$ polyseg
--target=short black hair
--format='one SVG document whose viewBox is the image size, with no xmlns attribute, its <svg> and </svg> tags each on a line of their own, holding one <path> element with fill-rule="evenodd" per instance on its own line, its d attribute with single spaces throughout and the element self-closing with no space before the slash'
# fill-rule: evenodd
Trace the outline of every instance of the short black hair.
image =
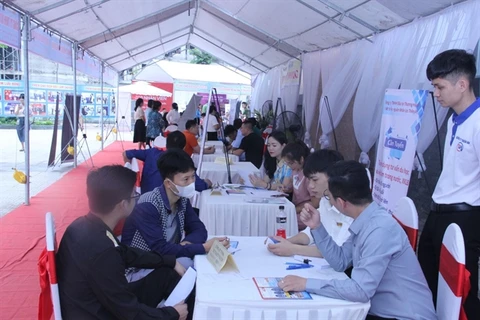
<svg viewBox="0 0 480 320">
<path fill-rule="evenodd" d="M 142 98 L 138 98 L 135 103 L 135 106 L 134 111 L 136 111 L 138 107 L 141 107 L 143 105 L 144 101 Z"/>
<path fill-rule="evenodd" d="M 19 95 L 19 99 L 24 99 L 25 95 L 23 93 Z"/>
<path fill-rule="evenodd" d="M 310 154 L 310 149 L 303 141 L 299 140 L 294 141 L 296 142 L 288 143 L 282 151 L 282 157 L 285 158 L 290 161 L 295 161 L 300 162 L 302 157 L 303 158 L 305 162 Z"/>
<path fill-rule="evenodd" d="M 242 125 L 243 126 L 247 127 L 249 130 L 253 130 L 254 124 L 252 121 L 248 120 L 247 120 L 243 122 Z"/>
<path fill-rule="evenodd" d="M 224 130 L 224 135 L 225 137 L 230 135 L 237 131 L 237 129 L 232 125 L 227 125 Z"/>
<path fill-rule="evenodd" d="M 153 101 L 153 99 L 149 99 L 147 103 L 147 107 L 149 108 L 153 108 L 154 99 Z"/>
<path fill-rule="evenodd" d="M 217 111 L 217 110 L 216 106 L 214 102 L 211 102 L 209 109 L 209 114 L 210 114 Z"/>
<path fill-rule="evenodd" d="M 467 53 L 465 50 L 456 49 L 452 49 L 443 52 L 435 56 L 435 57 L 428 65 L 426 71 L 427 78 L 431 81 L 438 78 L 445 79 L 453 83 L 457 82 L 460 76 L 465 76 L 469 82 L 470 89 L 473 89 L 473 83 L 477 72 L 474 54 Z"/>
<path fill-rule="evenodd" d="M 244 122 L 240 119 L 238 118 L 234 120 L 233 125 L 237 130 L 240 129 L 243 123 Z"/>
<path fill-rule="evenodd" d="M 353 204 L 354 205 L 364 205 L 372 202 L 373 201 L 370 188 L 370 182 L 365 167 L 360 163 L 356 161 L 339 161 L 328 168 L 327 172 L 329 191 L 335 199 L 340 198 Z"/>
<path fill-rule="evenodd" d="M 257 124 L 257 119 L 255 117 L 251 117 L 247 119 L 249 120 L 248 121 L 252 122 L 253 126 L 256 126 Z"/>
<path fill-rule="evenodd" d="M 178 104 L 177 103 L 173 103 L 172 106 L 172 107 L 174 110 L 178 110 Z"/>
<path fill-rule="evenodd" d="M 156 111 L 160 110 L 162 103 L 159 101 L 155 100 L 153 103 L 152 110 Z"/>
<path fill-rule="evenodd" d="M 305 162 L 303 170 L 304 175 L 308 178 L 317 173 L 326 173 L 328 168 L 334 164 L 339 161 L 344 160 L 344 158 L 342 154 L 334 150 L 322 149 L 316 151 L 309 155 Z"/>
<path fill-rule="evenodd" d="M 175 131 L 170 133 L 169 133 L 166 139 L 166 146 L 167 150 L 172 149 L 179 149 L 183 150 L 185 148 L 186 144 L 186 138 L 184 134 L 180 131 Z"/>
<path fill-rule="evenodd" d="M 185 125 L 186 130 L 188 130 L 193 127 L 199 124 L 197 122 L 196 120 L 188 120 Z"/>
<path fill-rule="evenodd" d="M 117 204 L 124 200 L 131 199 L 131 195 L 136 181 L 136 173 L 133 171 L 121 165 L 109 165 L 95 169 L 88 174 L 86 182 L 87 186 L 87 194 L 89 207 L 92 212 L 105 215 L 113 211 L 113 210 Z"/>
<path fill-rule="evenodd" d="M 191 157 L 184 151 L 180 149 L 175 148 L 166 151 L 159 159 L 157 163 L 157 166 L 161 176 L 165 179 L 173 180 L 174 175 L 181 173 L 186 173 L 191 170 L 196 170 L 194 163 Z"/>
</svg>

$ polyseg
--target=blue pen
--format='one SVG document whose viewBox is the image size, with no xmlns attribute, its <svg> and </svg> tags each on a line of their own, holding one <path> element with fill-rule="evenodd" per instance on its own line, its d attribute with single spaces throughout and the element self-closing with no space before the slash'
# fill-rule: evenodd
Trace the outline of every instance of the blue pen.
<svg viewBox="0 0 480 320">
<path fill-rule="evenodd" d="M 301 263 L 287 262 L 284 264 L 291 265 L 300 266 L 309 265 L 307 264 Z"/>
<path fill-rule="evenodd" d="M 287 267 L 286 270 L 291 270 L 302 269 L 311 268 L 314 266 L 308 265 L 303 265 L 305 266 L 297 265 L 299 266 L 291 265 Z"/>
</svg>

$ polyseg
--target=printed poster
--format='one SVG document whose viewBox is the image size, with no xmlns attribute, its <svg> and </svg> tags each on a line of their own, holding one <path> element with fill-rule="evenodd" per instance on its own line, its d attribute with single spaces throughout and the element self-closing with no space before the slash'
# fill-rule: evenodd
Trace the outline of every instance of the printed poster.
<svg viewBox="0 0 480 320">
<path fill-rule="evenodd" d="M 383 207 L 390 213 L 394 213 L 398 200 L 407 195 L 418 139 L 418 134 L 420 130 L 426 101 L 428 94 L 428 90 L 409 90 L 387 89 L 385 95 L 383 112 L 378 145 L 373 188 L 373 197 L 376 202 Z"/>
</svg>

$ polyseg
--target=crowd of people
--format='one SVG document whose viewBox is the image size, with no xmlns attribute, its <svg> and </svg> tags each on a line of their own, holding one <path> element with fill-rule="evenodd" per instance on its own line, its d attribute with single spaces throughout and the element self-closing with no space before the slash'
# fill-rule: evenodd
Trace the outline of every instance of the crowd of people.
<svg viewBox="0 0 480 320">
<path fill-rule="evenodd" d="M 340 152 L 329 150 L 312 151 L 301 141 L 288 141 L 284 132 L 274 131 L 264 140 L 254 129 L 255 119 L 237 119 L 223 131 L 227 151 L 264 170 L 264 177 L 250 174 L 249 181 L 255 187 L 290 194 L 297 213 L 299 233 L 287 239 L 273 237 L 278 242 L 267 246 L 271 253 L 281 256 L 300 255 L 325 258 L 334 270 L 348 274 L 347 280 L 324 280 L 288 275 L 278 283 L 284 291 L 304 291 L 333 298 L 357 302 L 370 302 L 371 306 L 367 319 L 436 319 L 435 303 L 439 258 L 443 234 L 450 223 L 457 223 L 463 231 L 466 248 L 466 266 L 470 274 L 471 289 L 464 306 L 468 319 L 480 319 L 480 302 L 477 296 L 478 283 L 480 192 L 480 102 L 473 94 L 472 83 L 476 70 L 474 57 L 462 50 L 450 50 L 436 56 L 428 66 L 427 75 L 435 87 L 434 95 L 442 105 L 454 111 L 449 123 L 445 148 L 445 164 L 433 196 L 432 209 L 420 239 L 418 259 L 401 225 L 382 207 L 373 201 L 370 181 L 365 166 L 355 161 L 346 161 Z M 160 135 L 166 124 L 159 112 L 160 104 L 153 101 L 148 115 L 139 110 L 144 101 L 137 101 L 135 112 L 135 132 L 156 141 L 166 140 L 166 150 L 154 147 L 146 150 L 144 145 L 122 153 L 126 163 L 134 158 L 144 162 L 140 195 L 135 192 L 136 173 L 120 165 L 105 166 L 92 171 L 87 178 L 87 194 L 90 212 L 72 223 L 67 229 L 59 247 L 57 258 L 61 304 L 64 318 L 137 319 L 191 319 L 194 305 L 194 291 L 187 300 L 172 307 L 164 307 L 161 303 L 193 262 L 193 256 L 207 254 L 216 240 L 227 247 L 231 244 L 227 237 L 209 239 L 207 230 L 189 200 L 196 191 L 202 191 L 212 187 L 212 182 L 196 176 L 192 154 L 201 152 L 198 144 L 199 122 L 194 119 L 187 121 L 184 131 L 170 132 L 165 139 Z M 208 140 L 218 140 L 219 120 L 215 110 L 209 108 L 207 129 Z M 179 120 L 175 107 L 167 116 L 168 125 Z M 124 220 L 121 242 L 115 235 L 113 230 Z"/>
</svg>

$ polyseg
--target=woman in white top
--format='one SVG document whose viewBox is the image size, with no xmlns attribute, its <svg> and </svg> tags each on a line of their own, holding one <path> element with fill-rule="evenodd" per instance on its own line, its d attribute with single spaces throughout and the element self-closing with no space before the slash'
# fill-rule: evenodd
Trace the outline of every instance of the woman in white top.
<svg viewBox="0 0 480 320">
<path fill-rule="evenodd" d="M 25 113 L 24 98 L 24 94 L 20 94 L 19 101 L 20 99 L 20 103 L 15 106 L 15 108 L 14 112 L 17 117 L 17 122 L 16 126 L 17 134 L 19 140 L 21 144 L 21 148 L 20 151 L 22 152 L 24 151 L 25 133 Z"/>
<path fill-rule="evenodd" d="M 207 126 L 207 140 L 210 141 L 218 141 L 218 132 L 217 132 L 220 127 L 219 120 L 218 122 L 216 107 L 214 103 L 213 102 L 210 106 L 209 110 Z"/>
<path fill-rule="evenodd" d="M 168 123 L 168 125 L 178 125 L 179 119 L 180 121 L 180 116 L 178 110 L 178 105 L 177 103 L 173 103 L 172 105 L 172 109 L 169 111 L 166 117 L 166 119 Z"/>
<path fill-rule="evenodd" d="M 136 100 L 134 112 L 135 110 L 134 117 L 135 123 L 134 130 L 133 143 L 137 142 L 138 143 L 138 147 L 139 151 L 143 147 L 144 150 L 146 147 L 146 128 L 145 124 L 146 120 L 145 117 L 145 113 L 142 106 L 143 106 L 143 99 L 139 98 Z"/>
</svg>

